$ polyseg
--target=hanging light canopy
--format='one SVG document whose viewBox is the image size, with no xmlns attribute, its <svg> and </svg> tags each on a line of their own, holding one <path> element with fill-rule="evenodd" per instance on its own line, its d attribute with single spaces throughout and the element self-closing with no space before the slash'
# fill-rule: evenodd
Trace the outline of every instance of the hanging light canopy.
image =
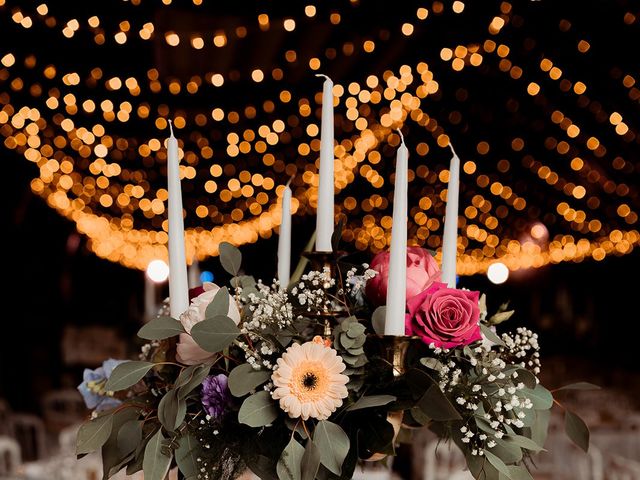
<svg viewBox="0 0 640 480">
<path fill-rule="evenodd" d="M 180 144 L 188 259 L 214 256 L 221 240 L 240 245 L 270 237 L 280 221 L 278 198 L 286 181 L 294 175 L 292 211 L 300 216 L 314 214 L 317 200 L 321 84 L 313 75 L 324 71 L 335 80 L 337 213 L 346 219 L 344 238 L 360 250 L 385 250 L 390 242 L 393 156 L 400 140 L 394 130 L 403 128 L 409 149 L 409 243 L 440 250 L 451 135 L 462 160 L 459 274 L 482 273 L 497 260 L 514 269 L 629 253 L 638 243 L 638 163 L 633 154 L 639 140 L 632 119 L 640 92 L 625 55 L 613 51 L 604 25 L 619 32 L 619 42 L 637 42 L 637 18 L 619 2 L 597 16 L 539 2 L 426 2 L 421 6 L 374 1 L 362 6 L 359 1 L 289 5 L 251 1 L 232 6 L 201 0 L 191 3 L 113 0 L 79 5 L 17 2 L 9 6 L 0 0 L 0 23 L 5 46 L 0 52 L 0 129 L 5 149 L 12 150 L 34 165 L 31 189 L 87 236 L 89 248 L 99 256 L 132 268 L 144 269 L 152 259 L 167 258 L 166 157 L 163 143 L 172 119 Z"/>
</svg>

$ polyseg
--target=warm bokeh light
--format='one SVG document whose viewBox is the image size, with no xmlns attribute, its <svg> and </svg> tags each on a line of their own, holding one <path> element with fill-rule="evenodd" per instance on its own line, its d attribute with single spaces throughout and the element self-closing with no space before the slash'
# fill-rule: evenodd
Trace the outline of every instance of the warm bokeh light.
<svg viewBox="0 0 640 480">
<path fill-rule="evenodd" d="M 501 284 L 506 282 L 509 277 L 509 269 L 505 264 L 500 262 L 496 262 L 491 264 L 488 268 L 487 272 L 487 276 L 490 281 L 495 284 Z"/>
<path fill-rule="evenodd" d="M 156 283 L 160 283 L 164 282 L 168 279 L 169 273 L 169 267 L 165 261 L 157 259 L 150 261 L 146 269 L 146 274 L 150 280 Z"/>
</svg>

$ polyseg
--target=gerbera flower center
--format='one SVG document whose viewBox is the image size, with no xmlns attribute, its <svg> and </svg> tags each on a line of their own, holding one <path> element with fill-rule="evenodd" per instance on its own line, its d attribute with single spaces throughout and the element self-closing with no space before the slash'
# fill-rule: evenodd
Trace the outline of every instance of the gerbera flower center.
<svg viewBox="0 0 640 480">
<path fill-rule="evenodd" d="M 315 373 L 311 372 L 308 372 L 303 375 L 302 383 L 305 388 L 309 390 L 314 390 L 317 386 L 318 382 L 318 378 Z"/>
</svg>

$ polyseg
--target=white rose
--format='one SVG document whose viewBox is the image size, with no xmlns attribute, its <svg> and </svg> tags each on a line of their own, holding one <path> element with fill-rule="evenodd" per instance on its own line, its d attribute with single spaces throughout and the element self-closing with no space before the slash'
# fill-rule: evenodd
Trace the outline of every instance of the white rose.
<svg viewBox="0 0 640 480">
<path fill-rule="evenodd" d="M 194 325 L 204 320 L 206 316 L 206 309 L 221 288 L 215 284 L 207 282 L 203 285 L 204 292 L 192 300 L 188 309 L 180 316 L 180 320 L 184 328 L 187 333 L 180 334 L 179 341 L 177 345 L 177 360 L 188 365 L 193 365 L 203 363 L 213 358 L 214 354 L 206 351 L 199 346 L 191 336 L 190 333 Z M 234 298 L 229 294 L 229 309 L 226 315 L 233 320 L 237 326 L 240 321 L 240 313 Z"/>
</svg>

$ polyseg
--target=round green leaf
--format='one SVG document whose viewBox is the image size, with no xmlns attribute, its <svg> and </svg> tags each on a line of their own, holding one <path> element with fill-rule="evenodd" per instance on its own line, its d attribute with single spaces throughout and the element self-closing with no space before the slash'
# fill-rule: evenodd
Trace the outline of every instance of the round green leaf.
<svg viewBox="0 0 640 480">
<path fill-rule="evenodd" d="M 238 421 L 249 426 L 254 428 L 269 425 L 277 418 L 278 412 L 276 405 L 268 392 L 263 390 L 254 394 L 246 399 L 243 403 L 238 413 Z"/>
<path fill-rule="evenodd" d="M 222 242 L 219 246 L 220 260 L 223 267 L 228 273 L 234 276 L 238 275 L 240 269 L 242 258 L 241 251 L 240 253 L 239 249 L 227 242 Z"/>
<path fill-rule="evenodd" d="M 249 363 L 244 363 L 233 369 L 229 375 L 228 382 L 229 389 L 233 396 L 238 397 L 244 396 L 253 391 L 259 386 L 266 382 L 271 376 L 271 372 L 264 370 L 255 370 Z"/>
<path fill-rule="evenodd" d="M 190 333 L 198 345 L 208 352 L 215 353 L 219 352 L 230 345 L 240 333 L 240 331 L 234 322 L 229 317 L 222 315 L 218 315 L 211 318 L 206 319 L 194 325 Z"/>
</svg>

